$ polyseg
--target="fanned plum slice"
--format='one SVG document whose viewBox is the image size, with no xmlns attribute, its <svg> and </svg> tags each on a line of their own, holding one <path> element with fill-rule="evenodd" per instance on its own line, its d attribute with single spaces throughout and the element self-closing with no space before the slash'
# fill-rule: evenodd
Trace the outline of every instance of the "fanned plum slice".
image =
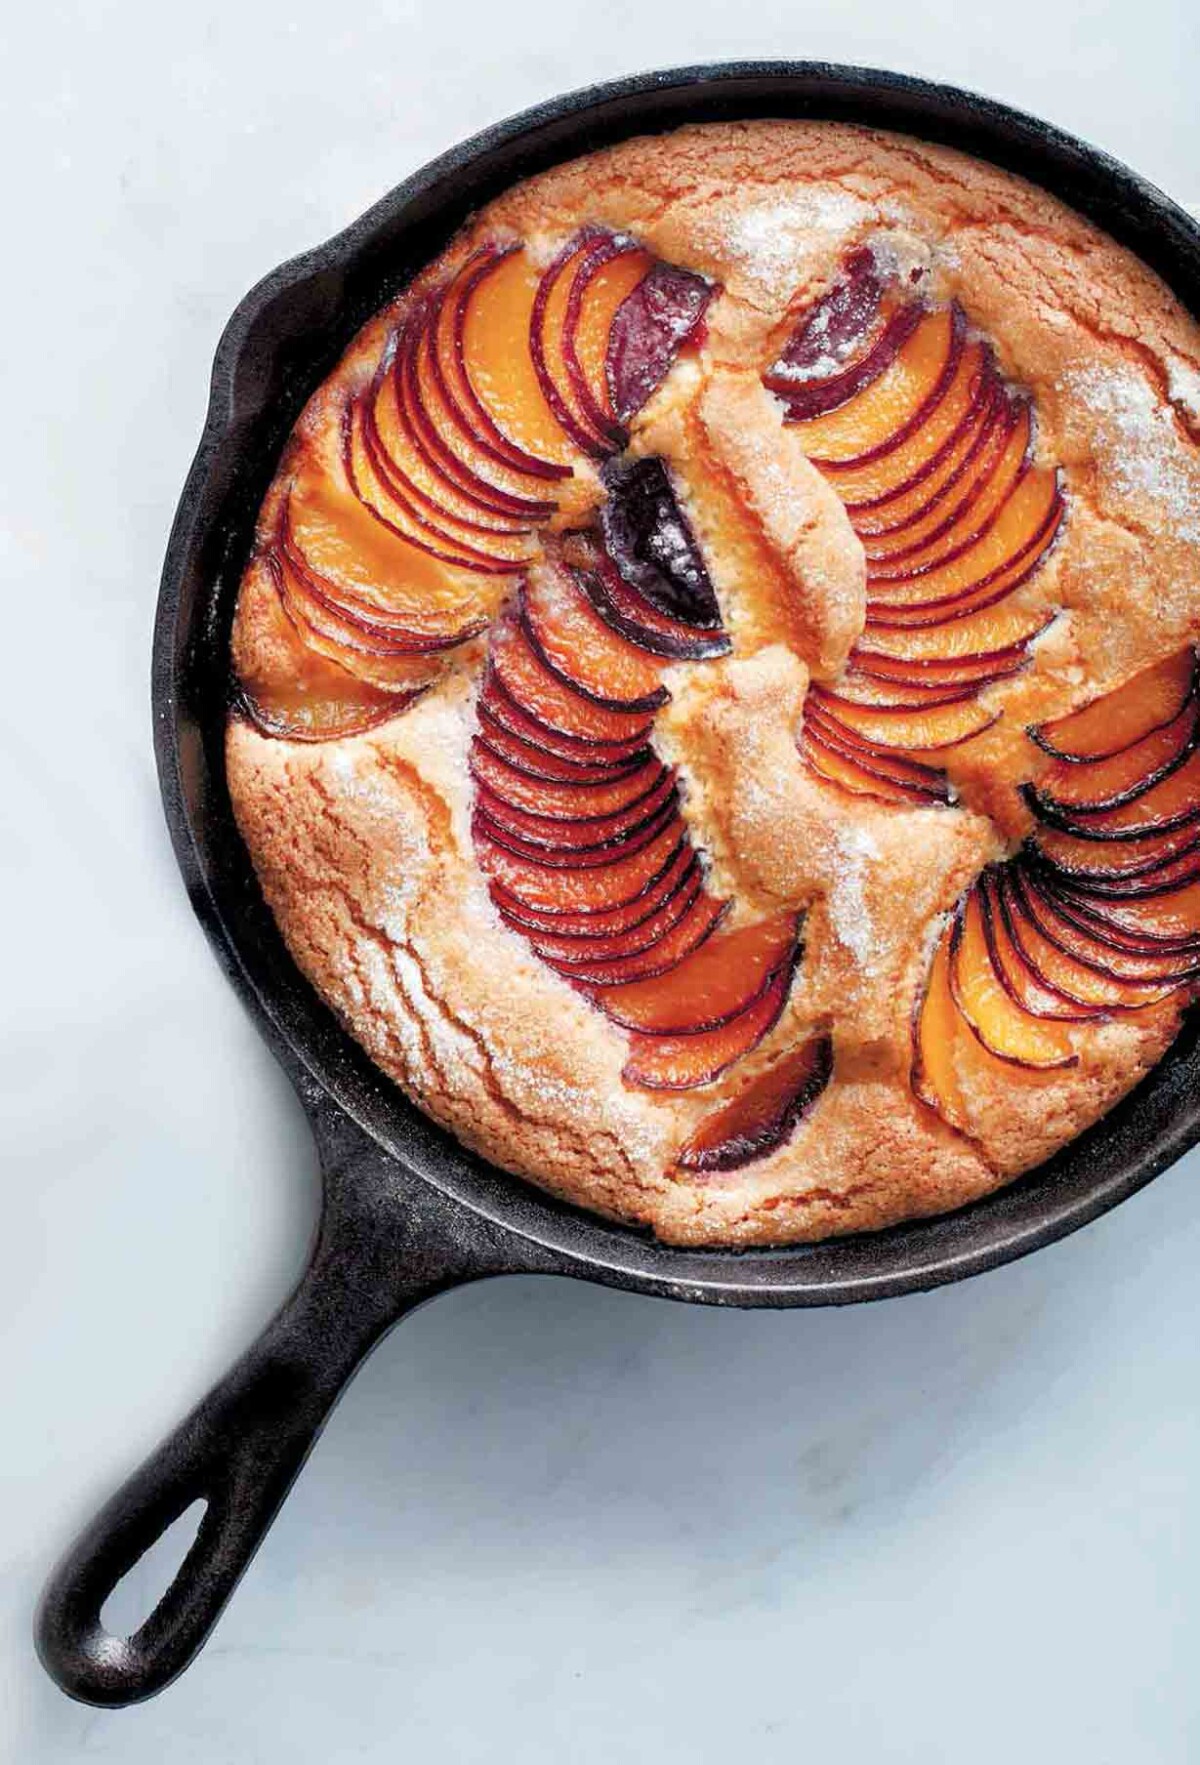
<svg viewBox="0 0 1200 1765">
<path fill-rule="evenodd" d="M 552 781 L 515 766 L 493 750 L 484 736 L 475 738 L 468 763 L 475 780 L 512 807 L 550 819 L 601 818 L 629 808 L 647 798 L 672 774 L 655 756 L 630 768 L 602 771 L 598 780 L 569 779 Z"/>
<path fill-rule="evenodd" d="M 306 578 L 296 573 L 282 553 L 276 551 L 266 562 L 288 618 L 307 646 L 348 672 L 386 692 L 415 692 L 434 682 L 441 670 L 439 651 L 418 652 L 367 635 L 359 627 L 329 611 L 311 596 Z"/>
<path fill-rule="evenodd" d="M 1190 696 L 1176 718 L 1111 756 L 1086 764 L 1077 760 L 1055 761 L 1033 789 L 1028 800 L 1039 816 L 1044 809 L 1070 814 L 1120 809 L 1155 788 L 1186 763 L 1200 739 L 1200 706 Z"/>
<path fill-rule="evenodd" d="M 911 800 L 928 799 L 944 803 L 950 800 L 948 781 L 943 770 L 912 759 L 907 754 L 879 746 L 828 715 L 810 693 L 805 709 L 803 733 L 806 743 L 815 743 L 823 756 L 832 753 L 896 787 Z"/>
<path fill-rule="evenodd" d="M 865 679 L 906 689 L 913 688 L 921 690 L 969 687 L 978 690 L 1019 673 L 1028 667 L 1031 659 L 1027 645 L 1019 644 L 997 651 L 976 656 L 908 658 L 891 656 L 867 649 L 855 648 L 853 659 L 855 673 Z"/>
<path fill-rule="evenodd" d="M 622 447 L 627 436 L 617 418 L 606 374 L 607 350 L 618 310 L 650 270 L 654 261 L 650 254 L 627 236 L 603 235 L 579 263 L 568 297 L 562 340 L 563 357 L 574 394 L 586 421 L 613 446 Z"/>
<path fill-rule="evenodd" d="M 577 841 L 567 840 L 563 824 L 554 824 L 556 831 L 552 839 L 532 839 L 511 830 L 489 814 L 485 803 L 477 801 L 472 822 L 472 832 L 514 857 L 549 870 L 583 872 L 610 866 L 635 854 L 654 842 L 665 829 L 672 828 L 680 835 L 686 830 L 678 811 L 676 795 L 673 791 L 668 800 L 653 812 L 642 816 L 630 827 L 609 836 L 589 839 L 586 832 L 579 832 Z"/>
<path fill-rule="evenodd" d="M 657 1036 L 635 1033 L 630 1036 L 630 1054 L 622 1075 L 628 1085 L 639 1088 L 677 1091 L 697 1088 L 712 1081 L 761 1042 L 778 1021 L 786 1003 L 794 970 L 794 959 L 786 962 L 769 978 L 758 998 L 740 1014 L 718 1028 L 684 1036 Z"/>
<path fill-rule="evenodd" d="M 421 512 L 420 505 L 400 488 L 379 452 L 372 453 L 364 423 L 363 406 L 356 401 L 345 413 L 343 434 L 346 476 L 357 497 L 387 529 L 442 562 L 486 574 L 510 574 L 519 569 L 530 555 L 530 544 L 524 537 L 504 535 L 486 538 L 454 526 L 449 516 L 439 523 Z"/>
<path fill-rule="evenodd" d="M 267 736 L 306 742 L 323 742 L 361 733 L 400 713 L 417 695 L 417 691 L 397 692 L 375 687 L 313 649 L 303 638 L 285 610 L 268 572 L 261 568 L 248 576 L 243 586 L 233 641 L 234 665 L 243 705 L 252 722 Z"/>
<path fill-rule="evenodd" d="M 1105 927 L 1089 927 L 1086 921 L 1076 919 L 1044 885 L 1041 878 L 1027 872 L 1020 875 L 1018 890 L 1022 908 L 1038 932 L 1051 944 L 1083 968 L 1110 981 L 1138 988 L 1176 987 L 1200 972 L 1200 965 L 1190 957 L 1173 952 L 1150 954 L 1114 941 Z"/>
<path fill-rule="evenodd" d="M 523 709 L 510 694 L 493 667 L 485 675 L 478 702 L 479 716 L 487 721 L 490 730 L 500 728 L 512 738 L 550 758 L 573 765 L 580 777 L 592 777 L 596 766 L 617 768 L 641 762 L 650 754 L 647 731 L 628 741 L 609 741 L 570 734 L 546 723 Z"/>
<path fill-rule="evenodd" d="M 699 630 L 662 615 L 625 581 L 608 558 L 599 554 L 577 569 L 577 580 L 598 616 L 616 632 L 645 651 L 668 660 L 694 660 L 707 659 L 730 653 L 731 641 L 724 630 Z"/>
<path fill-rule="evenodd" d="M 378 472 L 435 522 L 452 521 L 457 529 L 479 535 L 511 536 L 530 532 L 531 524 L 527 512 L 511 510 L 493 500 L 481 486 L 474 486 L 455 461 L 444 464 L 428 450 L 409 398 L 409 361 L 414 321 L 410 316 L 390 342 L 370 387 L 360 395 L 365 436 Z"/>
<path fill-rule="evenodd" d="M 599 617 L 571 569 L 547 562 L 529 574 L 521 592 L 521 617 L 523 629 L 540 661 L 564 684 L 598 705 L 618 711 L 653 711 L 666 702 L 669 695 L 661 682 L 662 662 L 617 633 Z"/>
<path fill-rule="evenodd" d="M 605 424 L 592 425 L 566 362 L 565 338 L 572 293 L 578 274 L 611 237 L 595 229 L 587 229 L 569 242 L 542 274 L 530 317 L 529 350 L 544 398 L 564 433 L 584 454 L 599 458 L 617 444 Z"/>
<path fill-rule="evenodd" d="M 1031 1016 L 1014 1003 L 1004 988 L 991 958 L 985 920 L 985 907 L 978 888 L 972 888 L 958 907 L 951 932 L 949 958 L 949 983 L 954 1002 L 964 1022 L 987 1052 L 999 1059 L 1026 1068 L 1044 1070 L 1072 1066 L 1079 1062 L 1066 1032 L 1057 1025 Z"/>
<path fill-rule="evenodd" d="M 918 519 L 958 477 L 990 424 L 998 386 L 983 345 L 974 341 L 963 348 L 943 397 L 906 439 L 867 465 L 826 467 L 826 473 L 862 535 L 885 534 Z"/>
<path fill-rule="evenodd" d="M 487 456 L 525 476 L 556 481 L 570 476 L 572 467 L 560 458 L 561 444 L 545 458 L 518 445 L 495 420 L 486 404 L 479 398 L 469 372 L 465 342 L 468 310 L 479 285 L 494 277 L 505 261 L 521 255 L 519 247 L 485 247 L 466 263 L 439 300 L 434 325 L 432 364 L 444 403 L 471 442 Z M 520 362 L 509 367 L 508 382 L 520 377 Z M 519 339 L 518 346 L 528 361 L 527 333 Z"/>
<path fill-rule="evenodd" d="M 996 975 L 1012 1002 L 1029 1015 L 1061 1022 L 1090 1022 L 1106 1014 L 1104 1005 L 1084 1001 L 1057 986 L 1028 958 L 1025 947 L 1018 939 L 1012 917 L 1007 890 L 1008 877 L 1002 870 L 983 873 L 977 885 L 980 892 L 988 951 Z"/>
<path fill-rule="evenodd" d="M 986 462 L 995 461 L 1007 445 L 1016 424 L 1021 404 L 1008 390 L 989 358 L 980 372 L 973 401 L 964 419 L 931 462 L 927 473 L 864 506 L 848 505 L 850 516 L 869 553 L 886 555 L 889 549 L 922 542 L 935 535 L 964 508 L 986 475 Z M 827 467 L 826 472 L 840 494 L 845 475 Z"/>
<path fill-rule="evenodd" d="M 961 1019 L 950 988 L 949 971 L 949 933 L 943 933 L 936 943 L 925 984 L 914 1011 L 912 1027 L 913 1058 L 910 1079 L 913 1094 L 954 1127 L 961 1129 L 965 1126 L 965 1107 L 955 1059 L 960 1039 Z"/>
<path fill-rule="evenodd" d="M 493 426 L 525 459 L 538 461 L 541 469 L 562 477 L 569 475 L 575 451 L 547 400 L 530 351 L 531 317 L 541 278 L 522 247 L 497 255 L 464 291 L 456 306 L 456 349 L 473 408 L 485 410 Z"/>
<path fill-rule="evenodd" d="M 1129 946 L 1152 954 L 1161 948 L 1191 952 L 1200 950 L 1200 886 L 1191 875 L 1177 885 L 1162 889 L 1154 888 L 1141 895 L 1115 898 L 1094 892 L 1058 878 L 1051 884 L 1056 902 L 1065 910 L 1117 936 Z"/>
<path fill-rule="evenodd" d="M 815 697 L 820 710 L 835 727 L 851 731 L 871 746 L 900 749 L 906 752 L 941 752 L 969 741 L 994 724 L 1000 713 L 984 708 L 974 697 L 956 697 L 951 702 L 913 709 L 903 706 L 864 706 L 828 692 L 813 689 L 810 696 Z"/>
<path fill-rule="evenodd" d="M 976 682 L 944 684 L 928 681 L 901 683 L 878 679 L 860 670 L 852 663 L 838 680 L 835 699 L 869 710 L 873 709 L 891 713 L 917 712 L 965 702 L 974 699 L 981 686 Z"/>
<path fill-rule="evenodd" d="M 799 385 L 787 384 L 782 375 L 783 358 L 765 378 L 765 384 L 784 398 L 787 406 L 787 420 L 797 422 L 817 420 L 845 405 L 879 379 L 892 364 L 923 316 L 923 307 L 915 303 L 897 305 L 893 303 L 876 335 L 863 353 L 840 372 L 822 380 L 813 378 Z"/>
<path fill-rule="evenodd" d="M 988 588 L 1029 558 L 1031 552 L 1044 552 L 1056 527 L 1062 501 L 1056 473 L 1052 469 L 1033 468 L 1024 475 L 982 537 L 972 542 L 945 563 L 905 578 L 889 578 L 883 585 L 887 596 L 871 594 L 872 606 L 892 608 L 948 606 L 979 589 Z"/>
<path fill-rule="evenodd" d="M 675 494 L 665 463 L 658 456 L 611 460 L 601 473 L 608 497 L 600 512 L 604 549 L 622 580 L 641 597 L 652 613 L 701 631 L 720 631 L 721 612 L 701 550 Z"/>
<path fill-rule="evenodd" d="M 697 861 L 681 870 L 678 886 L 673 886 L 647 911 L 643 911 L 627 930 L 607 933 L 560 933 L 525 927 L 519 920 L 500 912 L 514 927 L 521 929 L 538 955 L 569 979 L 578 972 L 599 973 L 608 965 L 658 950 L 665 937 L 688 916 L 704 892 L 704 881 Z"/>
<path fill-rule="evenodd" d="M 884 326 L 883 304 L 886 282 L 879 262 L 870 246 L 861 246 L 848 254 L 837 282 L 806 311 L 774 366 L 764 376 L 764 383 L 783 396 L 798 395 L 809 382 L 828 383 L 848 365 L 861 360 Z"/>
<path fill-rule="evenodd" d="M 512 699 L 537 721 L 578 741 L 611 744 L 636 744 L 644 742 L 652 728 L 650 719 L 643 711 L 619 711 L 589 700 L 550 671 L 531 646 L 526 630 L 511 611 L 507 609 L 492 626 L 490 661 L 495 674 Z"/>
<path fill-rule="evenodd" d="M 506 896 L 533 912 L 602 912 L 630 905 L 650 888 L 687 839 L 678 820 L 672 820 L 648 843 L 632 854 L 615 856 L 610 863 L 585 870 L 556 868 L 513 854 L 482 833 L 476 836 L 476 855 L 485 874 L 501 886 Z"/>
<path fill-rule="evenodd" d="M 465 628 L 490 615 L 499 596 L 494 577 L 452 567 L 382 526 L 346 487 L 311 463 L 304 463 L 294 478 L 281 522 L 282 543 L 294 554 L 301 568 L 321 584 L 326 597 L 347 613 L 361 612 L 378 621 L 388 617 L 417 636 L 439 637 L 455 627 Z"/>
<path fill-rule="evenodd" d="M 1081 938 L 1074 941 L 1075 954 L 1047 934 L 1027 890 L 1020 864 L 1009 866 L 1002 881 L 1000 897 L 1007 937 L 1028 970 L 1037 976 L 1043 986 L 1070 1002 L 1102 1011 L 1128 1011 L 1141 1009 L 1168 996 L 1176 983 L 1142 982 L 1119 978 L 1103 959 L 1104 952 L 1093 944 L 1094 955 L 1085 963 L 1079 954 L 1087 947 Z"/>
<path fill-rule="evenodd" d="M 927 574 L 935 568 L 952 561 L 989 532 L 1026 473 L 1032 436 L 1032 414 L 1027 401 L 1011 402 L 1008 416 L 997 425 L 995 443 L 982 450 L 977 463 L 936 520 L 865 542 L 872 581 L 889 582 Z"/>
<path fill-rule="evenodd" d="M 1189 647 L 1139 673 L 1128 682 L 1067 716 L 1030 728 L 1027 733 L 1037 745 L 1059 762 L 1088 764 L 1112 758 L 1176 719 L 1196 690 L 1196 658 Z"/>
<path fill-rule="evenodd" d="M 681 350 L 699 342 L 708 306 L 717 290 L 705 277 L 671 264 L 656 262 L 618 307 L 609 334 L 605 359 L 605 374 L 612 411 L 622 425 L 638 412 L 662 383 Z"/>
<path fill-rule="evenodd" d="M 697 889 L 673 925 L 660 933 L 655 943 L 646 945 L 641 950 L 571 967 L 568 976 L 590 993 L 593 1002 L 603 1010 L 608 988 L 618 988 L 634 984 L 650 985 L 654 977 L 662 976 L 692 957 L 692 953 L 704 946 L 727 912 L 730 903 L 713 898 L 701 889 Z"/>
<path fill-rule="evenodd" d="M 891 628 L 872 631 L 869 642 L 856 645 L 855 656 L 860 664 L 870 656 L 930 665 L 974 659 L 1004 649 L 1024 648 L 1032 644 L 1052 625 L 1055 615 L 1042 609 L 1014 608 L 995 603 L 941 624 L 922 627 L 899 624 Z"/>
<path fill-rule="evenodd" d="M 933 399 L 940 397 L 948 376 L 956 367 L 962 339 L 961 324 L 953 308 L 945 307 L 929 311 L 907 308 L 904 313 L 917 312 L 915 324 L 887 366 L 860 391 L 828 413 L 796 421 L 793 426 L 807 455 L 825 470 L 836 470 L 839 466 L 864 465 L 884 450 L 893 448 L 914 431 Z"/>
<path fill-rule="evenodd" d="M 666 771 L 659 783 L 631 804 L 600 816 L 544 816 L 513 807 L 482 784 L 477 785 L 477 805 L 487 820 L 498 832 L 498 837 L 513 839 L 532 848 L 544 847 L 549 852 L 588 852 L 597 847 L 623 843 L 642 830 L 649 822 L 659 820 L 666 805 L 674 806 L 679 795 L 673 775 Z"/>
<path fill-rule="evenodd" d="M 729 930 L 711 939 L 661 977 L 607 989 L 596 1001 L 605 1014 L 623 1027 L 653 1035 L 683 1036 L 716 1029 L 744 1012 L 759 995 L 769 978 L 791 955 L 799 937 L 795 914 L 787 914 Z"/>
<path fill-rule="evenodd" d="M 801 752 L 806 764 L 818 777 L 855 795 L 895 806 L 925 807 L 949 801 L 948 787 L 940 791 L 899 781 L 876 769 L 863 759 L 853 758 L 812 730 L 807 728 Z"/>
<path fill-rule="evenodd" d="M 1083 840 L 1128 842 L 1148 836 L 1165 835 L 1200 824 L 1200 754 L 1194 752 L 1170 776 L 1130 802 L 1110 809 L 1090 810 L 1069 810 L 1042 799 L 1031 784 L 1021 786 L 1022 796 L 1038 818 L 1052 828 Z"/>
<path fill-rule="evenodd" d="M 535 907 L 515 895 L 500 882 L 493 880 L 490 891 L 495 905 L 506 921 L 528 933 L 547 934 L 555 938 L 606 939 L 635 931 L 683 890 L 689 890 L 700 869 L 698 857 L 686 840 L 681 840 L 669 850 L 656 871 L 627 900 L 606 908 L 591 906 L 563 906 Z"/>
<path fill-rule="evenodd" d="M 1047 827 L 1040 827 L 1034 836 L 1036 853 L 1057 873 L 1070 879 L 1092 884 L 1138 879 L 1200 852 L 1200 827 L 1183 826 L 1163 835 L 1151 834 L 1133 841 L 1099 841 L 1083 840 Z"/>
<path fill-rule="evenodd" d="M 833 1051 L 829 1036 L 812 1037 L 753 1080 L 729 1102 L 706 1117 L 680 1150 L 677 1162 L 682 1168 L 702 1172 L 722 1172 L 740 1169 L 780 1149 L 820 1098 L 832 1075 Z"/>
<path fill-rule="evenodd" d="M 569 757 L 546 746 L 542 740 L 535 742 L 517 735 L 495 716 L 494 707 L 500 701 L 498 684 L 493 679 L 481 694 L 476 706 L 481 730 L 475 739 L 478 746 L 526 777 L 537 781 L 581 787 L 586 785 L 615 783 L 635 772 L 652 757 L 650 749 L 644 746 L 631 752 L 623 749 L 619 759 L 579 758 L 579 750 L 572 750 Z M 516 707 L 510 707 L 510 716 L 516 717 Z"/>
<path fill-rule="evenodd" d="M 405 394 L 418 438 L 428 455 L 470 492 L 499 511 L 521 515 L 531 522 L 546 519 L 555 512 L 555 501 L 546 497 L 546 480 L 507 465 L 477 444 L 456 419 L 440 385 L 435 352 L 435 336 L 443 290 L 415 314 L 409 347 L 402 353 Z"/>
</svg>

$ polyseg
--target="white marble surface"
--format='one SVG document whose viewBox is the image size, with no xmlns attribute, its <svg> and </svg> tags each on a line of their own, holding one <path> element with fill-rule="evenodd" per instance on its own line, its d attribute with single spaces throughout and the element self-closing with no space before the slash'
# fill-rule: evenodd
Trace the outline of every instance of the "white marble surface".
<svg viewBox="0 0 1200 1765">
<path fill-rule="evenodd" d="M 39 1673 L 27 1637 L 35 1589 L 58 1547 L 270 1313 L 298 1269 L 315 1205 L 313 1158 L 296 1105 L 215 968 L 184 899 L 163 832 L 150 755 L 146 664 L 155 585 L 172 508 L 201 424 L 210 354 L 228 309 L 260 272 L 336 228 L 413 167 L 469 131 L 557 90 L 637 67 L 734 54 L 818 55 L 915 69 L 991 90 L 1098 140 L 1186 201 L 1200 202 L 1195 0 L 1011 0 L 1000 8 L 943 0 L 761 0 L 749 10 L 701 0 L 515 0 L 491 6 L 127 4 L 24 7 L 7 18 L 3 79 L 5 419 L 0 428 L 0 556 L 5 624 L 4 1111 L 7 1216 L 0 1242 L 0 1758 L 22 1765 L 267 1765 L 338 1761 L 789 1760 L 988 1765 L 1026 1759 L 1181 1765 L 1200 1756 L 1196 1655 L 1200 1642 L 1200 1350 L 1196 1336 L 1200 1158 L 1193 1156 L 1116 1214 L 1030 1262 L 930 1297 L 835 1314 L 719 1315 L 557 1283 L 491 1284 L 439 1301 L 392 1338 L 352 1388 L 208 1651 L 176 1689 L 137 1711 L 101 1714 L 68 1703 Z"/>
</svg>

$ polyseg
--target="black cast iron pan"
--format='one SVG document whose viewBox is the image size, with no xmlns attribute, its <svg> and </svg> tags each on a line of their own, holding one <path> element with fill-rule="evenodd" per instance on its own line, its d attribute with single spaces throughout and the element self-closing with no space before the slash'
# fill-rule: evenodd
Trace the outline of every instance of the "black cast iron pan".
<svg viewBox="0 0 1200 1765">
<path fill-rule="evenodd" d="M 620 138 L 695 121 L 773 116 L 849 119 L 948 143 L 1021 174 L 1063 198 L 1151 264 L 1192 312 L 1200 314 L 1200 229 L 1161 193 L 1100 152 L 1037 120 L 965 92 L 882 72 L 814 63 L 737 63 L 646 74 L 559 98 L 486 131 L 411 177 L 345 232 L 273 273 L 239 305 L 217 349 L 207 425 L 176 516 L 161 584 L 153 666 L 155 738 L 165 811 L 194 907 L 232 981 L 297 1088 L 316 1135 L 324 1178 L 324 1207 L 310 1263 L 295 1291 L 258 1341 L 102 1510 L 54 1571 L 36 1621 L 37 1648 L 50 1675 L 76 1699 L 117 1706 L 155 1694 L 187 1665 L 208 1635 L 347 1381 L 380 1336 L 422 1301 L 462 1282 L 509 1272 L 573 1275 L 643 1293 L 712 1304 L 779 1307 L 842 1304 L 922 1290 L 996 1266 L 1063 1236 L 1127 1197 L 1200 1140 L 1200 1053 L 1193 1019 L 1159 1068 L 1105 1121 L 1014 1187 L 948 1217 L 812 1247 L 720 1253 L 674 1249 L 555 1202 L 473 1156 L 419 1114 L 376 1070 L 294 968 L 262 900 L 232 818 L 223 770 L 222 737 L 228 694 L 227 641 L 234 597 L 258 505 L 294 417 L 362 322 L 443 246 L 466 216 L 517 179 Z M 104 1632 L 98 1613 L 117 1580 L 195 1499 L 208 1502 L 195 1542 L 154 1614 L 127 1640 Z"/>
</svg>

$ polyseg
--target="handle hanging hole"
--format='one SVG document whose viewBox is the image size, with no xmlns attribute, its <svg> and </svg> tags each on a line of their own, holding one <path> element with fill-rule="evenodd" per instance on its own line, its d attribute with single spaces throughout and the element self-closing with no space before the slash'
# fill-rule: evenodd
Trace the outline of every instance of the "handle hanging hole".
<svg viewBox="0 0 1200 1765">
<path fill-rule="evenodd" d="M 208 1506 L 206 1498 L 196 1498 L 142 1554 L 110 1592 L 101 1610 L 100 1623 L 110 1635 L 124 1639 L 134 1636 L 156 1609 L 175 1579 L 183 1562 L 195 1541 Z"/>
</svg>

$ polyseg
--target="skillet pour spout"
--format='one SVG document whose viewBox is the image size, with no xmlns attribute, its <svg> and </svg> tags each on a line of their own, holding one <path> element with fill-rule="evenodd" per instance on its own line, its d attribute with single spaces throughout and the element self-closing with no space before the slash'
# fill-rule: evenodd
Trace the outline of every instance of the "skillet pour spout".
<svg viewBox="0 0 1200 1765">
<path fill-rule="evenodd" d="M 321 1149 L 325 1204 L 310 1262 L 296 1289 L 260 1338 L 99 1513 L 53 1571 L 36 1619 L 36 1644 L 45 1668 L 67 1694 L 95 1705 L 122 1706 L 161 1691 L 201 1648 L 347 1382 L 381 1336 L 425 1300 L 466 1281 L 509 1272 L 573 1275 L 642 1293 L 701 1303 L 766 1307 L 844 1304 L 919 1291 L 997 1266 L 1066 1235 L 1130 1195 L 1200 1140 L 1200 1054 L 1194 1015 L 1164 1060 L 1112 1114 L 1034 1173 L 956 1214 L 863 1236 L 783 1250 L 680 1250 L 560 1204 L 489 1165 L 433 1126 L 373 1066 L 297 972 L 263 901 L 232 816 L 222 761 L 233 606 L 258 507 L 296 414 L 364 321 L 441 249 L 469 214 L 520 178 L 620 139 L 690 123 L 770 116 L 847 120 L 945 143 L 1031 179 L 1069 203 L 1156 269 L 1190 312 L 1200 313 L 1200 228 L 1160 192 L 1102 153 L 1038 120 L 963 91 L 885 72 L 809 62 L 742 62 L 650 73 L 566 95 L 496 126 L 430 163 L 333 240 L 271 273 L 238 307 L 217 349 L 208 419 L 177 513 L 162 577 L 154 648 L 153 723 L 165 811 L 190 898 L 228 975 L 302 1097 Z M 99 1614 L 112 1587 L 195 1499 L 207 1503 L 195 1542 L 155 1611 L 130 1638 L 108 1635 Z"/>
</svg>

